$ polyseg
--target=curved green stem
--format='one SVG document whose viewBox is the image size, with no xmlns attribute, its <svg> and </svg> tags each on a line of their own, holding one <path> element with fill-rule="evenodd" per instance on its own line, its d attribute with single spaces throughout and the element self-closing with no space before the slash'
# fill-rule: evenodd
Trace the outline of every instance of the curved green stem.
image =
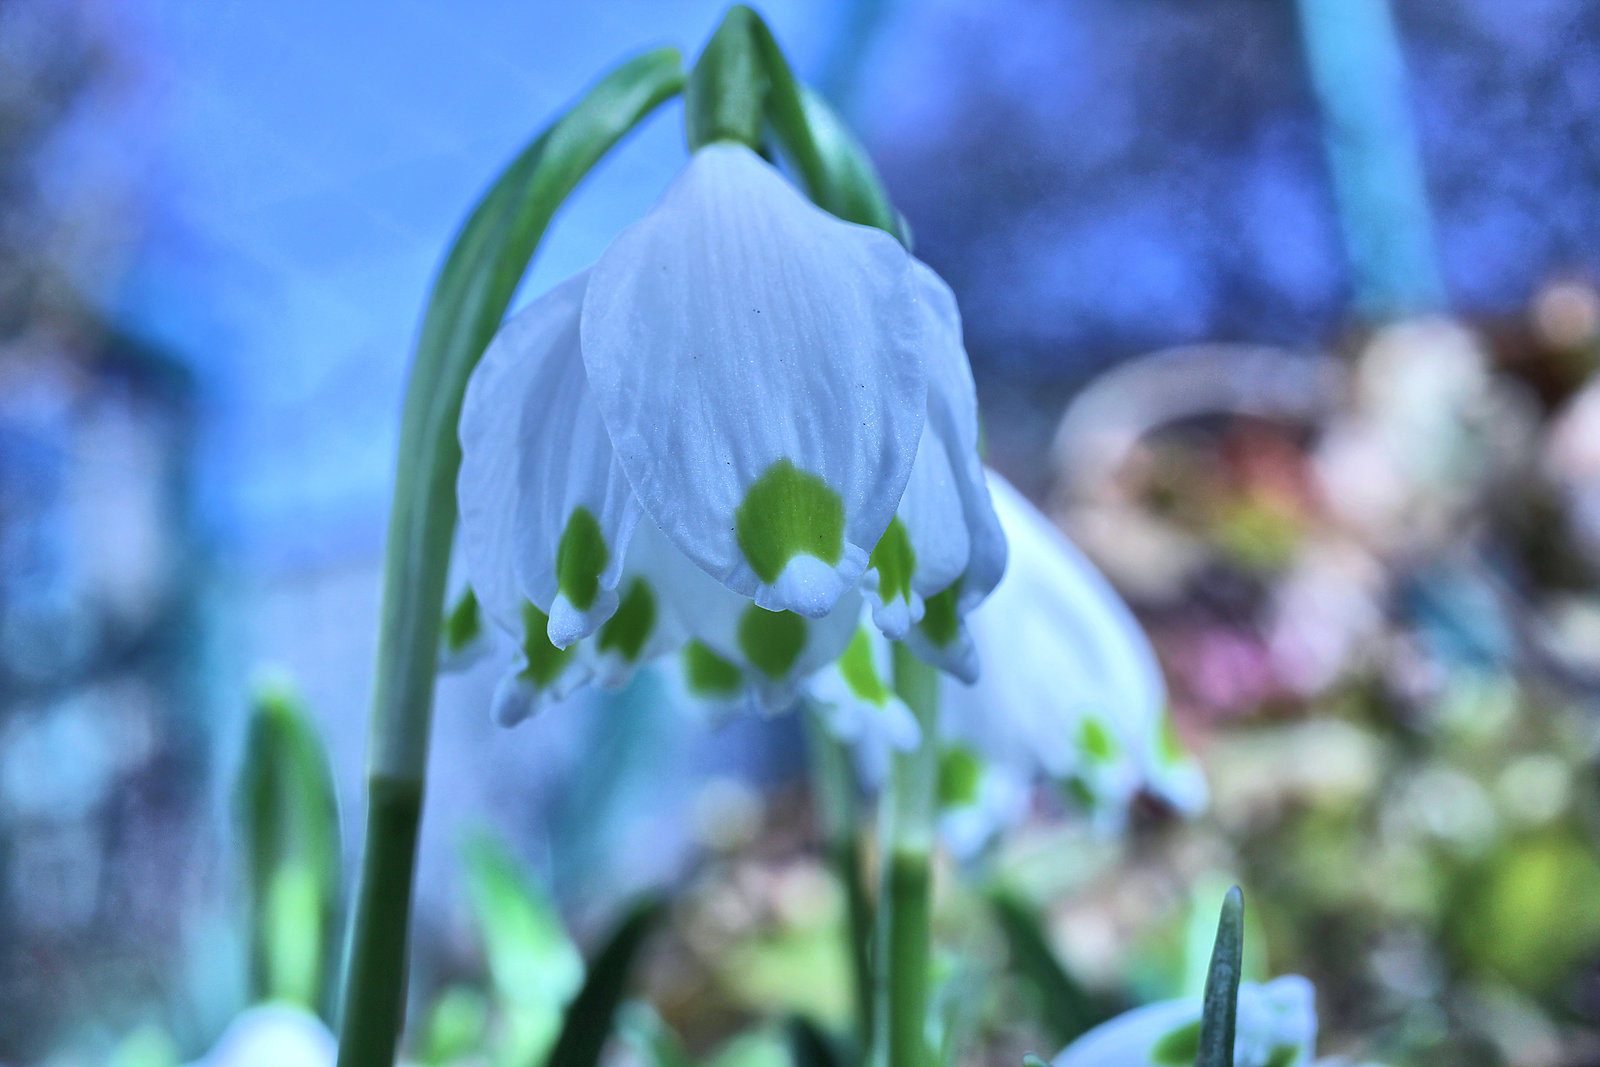
<svg viewBox="0 0 1600 1067">
<path fill-rule="evenodd" d="M 932 857 L 936 833 L 937 808 L 939 675 L 899 643 L 894 648 L 895 690 L 912 710 L 922 730 L 921 743 L 912 751 L 894 753 L 882 805 L 880 839 L 882 878 L 878 909 L 874 1067 L 925 1067 L 929 1060 L 926 1032 L 929 979 Z"/>
</svg>

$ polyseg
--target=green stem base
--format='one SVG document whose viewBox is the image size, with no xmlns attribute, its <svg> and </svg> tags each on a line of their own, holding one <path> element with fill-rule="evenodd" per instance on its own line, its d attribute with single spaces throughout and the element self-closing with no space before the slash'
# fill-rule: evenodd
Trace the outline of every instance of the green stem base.
<svg viewBox="0 0 1600 1067">
<path fill-rule="evenodd" d="M 337 1067 L 393 1067 L 404 1009 L 407 945 L 422 793 L 419 783 L 375 776 L 368 783 L 369 802 L 366 844 L 345 973 Z"/>
</svg>

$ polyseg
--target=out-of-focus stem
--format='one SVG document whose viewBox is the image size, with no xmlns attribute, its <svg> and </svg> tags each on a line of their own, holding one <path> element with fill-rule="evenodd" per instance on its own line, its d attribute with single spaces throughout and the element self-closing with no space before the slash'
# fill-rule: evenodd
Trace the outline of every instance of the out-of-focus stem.
<svg viewBox="0 0 1600 1067">
<path fill-rule="evenodd" d="M 873 907 L 866 888 L 860 837 L 861 828 L 859 794 L 848 747 L 831 735 L 814 710 L 808 710 L 804 717 L 815 807 L 829 861 L 845 890 L 848 913 L 847 948 L 852 966 L 854 1008 L 857 1048 L 864 1052 L 871 1049 L 874 1011 L 871 962 L 873 935 Z"/>
<path fill-rule="evenodd" d="M 1326 148 L 1359 312 L 1372 321 L 1442 310 L 1446 302 L 1418 140 L 1413 121 L 1404 65 L 1390 0 L 1297 0 L 1306 58 L 1323 121 Z"/>
<path fill-rule="evenodd" d="M 911 752 L 896 752 L 891 758 L 889 777 L 881 803 L 880 857 L 882 879 L 877 917 L 877 953 L 874 972 L 876 997 L 873 1067 L 925 1067 L 928 1060 L 926 1025 L 929 990 L 931 867 L 936 830 L 938 757 L 938 673 L 898 643 L 894 648 L 895 689 L 915 715 L 923 733 L 920 744 Z"/>
</svg>

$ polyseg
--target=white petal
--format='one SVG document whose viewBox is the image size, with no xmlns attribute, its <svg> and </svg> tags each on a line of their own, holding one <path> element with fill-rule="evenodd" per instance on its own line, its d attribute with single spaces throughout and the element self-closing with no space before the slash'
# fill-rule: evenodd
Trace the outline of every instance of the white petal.
<svg viewBox="0 0 1600 1067">
<path fill-rule="evenodd" d="M 337 1042 L 325 1025 L 312 1013 L 281 1003 L 272 1003 L 250 1008 L 235 1017 L 207 1055 L 190 1067 L 277 1067 L 282 1064 L 300 1067 L 331 1067 L 335 1060 Z"/>
<path fill-rule="evenodd" d="M 894 691 L 891 658 L 887 643 L 870 626 L 862 625 L 857 628 L 843 654 L 815 674 L 807 687 L 825 724 L 838 739 L 859 748 L 875 750 L 868 761 L 876 761 L 889 750 L 910 751 L 920 743 L 922 734 L 915 716 Z"/>
<path fill-rule="evenodd" d="M 1089 1031 L 1055 1057 L 1051 1067 L 1166 1067 L 1175 1062 L 1192 1062 L 1201 1006 L 1198 997 L 1157 1003 L 1123 1014 Z M 1234 1062 L 1237 1067 L 1305 1067 L 1312 1062 L 1317 1028 L 1312 985 L 1300 976 L 1285 976 L 1263 985 L 1244 983 L 1239 990 Z"/>
<path fill-rule="evenodd" d="M 924 332 L 927 327 L 910 284 L 909 255 L 886 233 L 841 222 L 811 205 L 755 154 L 740 146 L 715 144 L 700 149 L 654 211 L 615 240 L 593 270 L 582 313 L 582 358 L 612 441 L 644 508 L 674 545 L 715 579 L 764 606 L 820 618 L 856 581 L 893 514 L 910 474 L 925 415 Z"/>
<path fill-rule="evenodd" d="M 969 682 L 976 676 L 979 661 L 960 623 L 995 587 L 1006 567 L 1006 537 L 993 506 L 979 452 L 979 427 L 976 395 L 963 343 L 959 312 L 952 292 L 932 270 L 915 261 L 912 274 L 925 320 L 928 401 L 927 422 L 914 470 L 898 512 L 911 544 L 913 560 L 907 610 L 897 610 L 892 597 L 884 597 L 886 610 L 874 616 L 889 636 L 902 637 L 901 621 L 921 622 L 927 611 L 923 604 L 942 593 L 948 602 L 934 604 L 934 618 L 914 632 L 910 643 L 916 654 Z M 866 588 L 878 593 L 884 584 L 878 576 L 869 573 Z"/>
<path fill-rule="evenodd" d="M 462 467 L 458 483 L 463 549 L 469 576 L 490 616 L 514 632 L 517 606 L 525 597 L 549 615 L 549 639 L 560 648 L 592 632 L 611 615 L 618 602 L 617 587 L 631 533 L 640 511 L 621 466 L 617 462 L 585 376 L 579 344 L 579 321 L 587 274 L 567 279 L 503 325 L 468 382 L 461 420 Z"/>
</svg>

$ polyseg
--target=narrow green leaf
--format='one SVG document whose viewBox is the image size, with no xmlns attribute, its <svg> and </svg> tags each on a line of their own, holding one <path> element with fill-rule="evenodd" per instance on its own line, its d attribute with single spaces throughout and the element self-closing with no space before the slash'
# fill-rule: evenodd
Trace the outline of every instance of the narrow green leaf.
<svg viewBox="0 0 1600 1067">
<path fill-rule="evenodd" d="M 596 1067 L 640 949 L 665 911 L 665 903 L 659 899 L 649 898 L 633 906 L 615 928 L 590 966 L 583 986 L 567 1008 L 559 1037 L 543 1067 Z"/>
<path fill-rule="evenodd" d="M 761 23 L 758 15 L 742 4 L 731 7 L 696 61 L 684 89 L 686 134 L 690 151 L 719 140 L 730 140 L 759 150 L 768 79 L 757 50 L 753 27 Z"/>
<path fill-rule="evenodd" d="M 1243 943 L 1243 903 L 1241 890 L 1236 886 L 1229 890 L 1222 905 L 1217 934 L 1205 987 L 1196 1067 L 1233 1067 L 1238 993 L 1240 983 Z"/>
<path fill-rule="evenodd" d="M 325 1009 L 338 956 L 337 924 L 342 890 L 342 863 L 336 795 L 329 761 L 319 735 L 293 694 L 282 686 L 264 688 L 256 698 L 248 730 L 243 761 L 235 787 L 235 816 L 243 846 L 243 862 L 250 929 L 250 992 L 254 998 L 287 1000 L 312 1010 Z"/>
<path fill-rule="evenodd" d="M 810 1019 L 804 1016 L 796 1015 L 788 1018 L 785 1026 L 793 1067 L 845 1067 L 845 1063 L 831 1038 Z"/>
<path fill-rule="evenodd" d="M 752 14 L 750 28 L 770 85 L 767 101 L 767 115 L 781 148 L 799 174 L 809 196 L 822 208 L 845 220 L 884 229 L 909 246 L 909 235 L 893 206 L 869 157 L 838 114 L 819 96 L 797 80 L 773 34 L 759 17 Z"/>
<path fill-rule="evenodd" d="M 1096 1025 L 1111 1017 L 1111 1010 L 1083 988 L 1058 960 L 1033 910 L 1008 890 L 998 889 L 990 893 L 990 905 L 1005 936 L 1017 971 L 1038 990 L 1043 1013 L 1042 1023 L 1058 1045 L 1064 1047 Z"/>
</svg>

